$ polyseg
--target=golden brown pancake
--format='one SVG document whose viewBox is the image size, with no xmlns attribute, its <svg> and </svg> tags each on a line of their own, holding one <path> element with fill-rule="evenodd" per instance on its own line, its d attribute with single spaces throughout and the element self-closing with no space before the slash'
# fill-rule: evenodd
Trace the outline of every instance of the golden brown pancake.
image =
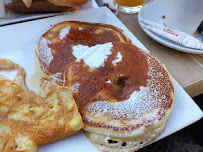
<svg viewBox="0 0 203 152">
<path fill-rule="evenodd" d="M 66 68 L 66 85 L 72 89 L 74 97 L 82 117 L 85 127 L 84 129 L 89 139 L 102 151 L 113 151 L 115 152 L 134 151 L 139 149 L 158 137 L 164 130 L 169 115 L 173 107 L 174 97 L 174 89 L 172 79 L 163 64 L 151 54 L 138 48 L 132 44 L 126 43 L 117 43 L 113 42 L 89 47 L 81 45 L 75 46 L 73 48 L 73 55 L 77 60 Z"/>
<path fill-rule="evenodd" d="M 76 104 L 73 98 L 71 90 L 68 87 L 60 86 L 54 82 L 46 79 L 41 79 L 41 87 L 40 96 L 35 94 L 36 93 L 30 90 L 24 89 L 25 83 L 22 87 L 20 83 L 14 83 L 17 82 L 21 82 L 22 78 L 24 79 L 24 72 L 23 68 L 12 62 L 10 60 L 0 59 L 0 70 L 18 70 L 17 79 L 16 77 L 14 82 L 0 75 L 0 152 L 36 152 L 38 148 L 38 145 L 44 144 L 56 141 L 67 137 L 77 132 L 83 127 L 83 123 Z M 21 71 L 23 73 L 22 77 L 20 75 Z"/>
<path fill-rule="evenodd" d="M 93 23 L 74 21 L 67 21 L 55 25 L 44 34 L 40 37 L 36 44 L 35 50 L 37 59 L 41 68 L 45 74 L 49 76 L 53 79 L 58 81 L 61 85 L 63 82 L 63 77 L 66 67 L 70 64 L 75 62 L 75 58 L 72 54 L 72 47 L 79 44 L 87 46 L 93 46 L 97 44 L 103 44 L 109 42 L 125 42 L 130 43 L 131 41 L 127 36 L 122 30 L 110 25 L 99 23 Z"/>
</svg>

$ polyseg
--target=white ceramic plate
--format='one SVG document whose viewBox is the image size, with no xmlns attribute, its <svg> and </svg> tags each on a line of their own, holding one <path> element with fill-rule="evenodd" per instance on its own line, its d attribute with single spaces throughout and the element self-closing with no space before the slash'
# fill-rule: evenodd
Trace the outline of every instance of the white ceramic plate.
<svg viewBox="0 0 203 152">
<path fill-rule="evenodd" d="M 6 11 L 6 17 L 1 19 L 0 20 L 0 26 L 3 25 L 14 23 L 30 20 L 41 18 L 47 17 L 54 16 L 62 14 L 68 13 L 70 12 L 54 13 L 40 13 L 24 14 L 16 14 Z M 83 5 L 82 5 L 80 9 L 82 10 L 92 8 L 96 5 L 93 6 L 91 2 L 89 0 L 89 2 Z M 5 5 L 6 4 L 10 2 L 12 0 L 4 0 Z M 72 13 L 71 11 L 70 13 Z"/>
<path fill-rule="evenodd" d="M 47 31 L 51 26 L 55 24 L 63 21 L 72 20 L 80 21 L 95 22 L 113 25 L 124 30 L 129 37 L 132 41 L 132 43 L 141 48 L 147 50 L 142 44 L 121 22 L 109 9 L 104 7 L 102 8 L 96 8 L 87 10 L 83 10 L 70 14 L 63 15 L 21 23 L 5 26 L 0 27 L 0 43 L 1 41 L 0 57 L 8 58 L 25 68 L 28 77 L 34 73 L 34 61 L 35 63 L 34 51 L 35 43 L 41 35 Z M 154 141 L 157 141 L 193 123 L 202 118 L 203 114 L 199 107 L 195 103 L 187 94 L 178 83 L 174 79 L 175 90 L 176 94 L 174 107 L 168 121 L 165 131 Z M 91 144 L 82 131 L 66 139 L 46 145 L 40 146 L 39 152 L 76 152 L 80 151 L 89 152 L 97 152 L 98 150 Z M 7 74 L 8 79 L 13 76 Z"/>
<path fill-rule="evenodd" d="M 200 50 L 188 48 L 181 45 L 165 38 L 156 34 L 151 31 L 150 31 L 142 26 L 142 24 L 140 24 L 140 19 L 146 19 L 153 22 L 158 23 L 162 25 L 164 25 L 164 20 L 162 17 L 166 15 L 167 5 L 168 0 L 157 0 L 150 2 L 143 6 L 143 7 L 140 11 L 138 15 L 138 20 L 141 27 L 146 34 L 158 42 L 164 45 L 174 49 L 177 50 L 184 52 L 198 54 L 203 54 L 203 50 Z"/>
</svg>

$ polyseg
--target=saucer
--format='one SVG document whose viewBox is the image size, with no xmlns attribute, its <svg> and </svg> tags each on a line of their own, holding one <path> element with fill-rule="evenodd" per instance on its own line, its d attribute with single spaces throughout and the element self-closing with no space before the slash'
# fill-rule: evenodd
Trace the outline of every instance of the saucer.
<svg viewBox="0 0 203 152">
<path fill-rule="evenodd" d="M 150 2 L 143 6 L 143 7 L 138 14 L 138 20 L 139 24 L 145 33 L 153 39 L 162 44 L 176 50 L 188 53 L 199 54 L 203 54 L 203 50 L 193 49 L 185 47 L 181 45 L 163 37 L 155 33 L 154 33 L 143 27 L 140 20 L 143 19 L 145 19 L 159 24 L 164 25 L 164 20 L 166 13 L 167 8 L 167 4 L 168 0 L 158 0 Z"/>
</svg>

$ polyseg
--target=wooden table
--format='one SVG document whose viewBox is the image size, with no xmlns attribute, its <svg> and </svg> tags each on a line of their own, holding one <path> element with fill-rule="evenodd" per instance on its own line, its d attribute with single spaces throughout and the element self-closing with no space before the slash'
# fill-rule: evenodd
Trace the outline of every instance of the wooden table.
<svg viewBox="0 0 203 152">
<path fill-rule="evenodd" d="M 117 17 L 122 21 L 125 25 L 141 42 L 145 47 L 161 61 L 163 62 L 170 73 L 172 75 L 191 97 L 193 97 L 203 93 L 203 53 L 202 55 L 196 54 L 191 54 L 178 51 L 175 50 L 165 46 L 157 42 L 151 38 L 146 34 L 144 32 L 139 25 L 138 20 L 138 16 L 137 14 L 129 15 L 121 13 L 118 13 Z"/>
</svg>

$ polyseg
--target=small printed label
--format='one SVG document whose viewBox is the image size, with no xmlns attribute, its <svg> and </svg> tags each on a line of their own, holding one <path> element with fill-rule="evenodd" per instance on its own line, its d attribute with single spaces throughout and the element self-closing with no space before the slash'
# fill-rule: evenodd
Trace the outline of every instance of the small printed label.
<svg viewBox="0 0 203 152">
<path fill-rule="evenodd" d="M 179 34 L 174 32 L 172 29 L 168 29 L 164 28 L 163 31 L 173 35 L 175 36 L 179 36 Z"/>
</svg>

